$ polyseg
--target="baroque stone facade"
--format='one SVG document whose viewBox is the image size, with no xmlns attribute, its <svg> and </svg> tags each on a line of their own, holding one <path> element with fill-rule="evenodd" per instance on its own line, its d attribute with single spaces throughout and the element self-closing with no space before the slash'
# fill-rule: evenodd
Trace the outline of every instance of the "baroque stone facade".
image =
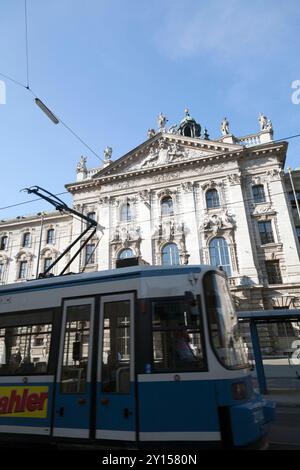
<svg viewBox="0 0 300 470">
<path fill-rule="evenodd" d="M 71 272 L 100 270 L 114 268 L 119 257 L 138 256 L 150 264 L 178 263 L 183 264 L 220 264 L 228 274 L 232 291 L 239 310 L 284 307 L 300 307 L 299 221 L 297 209 L 293 205 L 290 175 L 283 172 L 288 143 L 273 141 L 273 127 L 263 114 L 259 116 L 260 131 L 241 138 L 229 133 L 229 121 L 222 121 L 222 136 L 210 141 L 207 129 L 201 135 L 201 126 L 190 116 L 188 108 L 180 124 L 166 128 L 167 118 L 161 113 L 158 120 L 158 130 L 149 129 L 147 140 L 120 158 L 112 160 L 112 147 L 105 147 L 103 167 L 88 170 L 84 156 L 77 165 L 77 181 L 65 186 L 72 195 L 75 209 L 96 218 L 99 223 L 97 232 L 85 251 L 70 266 Z M 54 212 L 0 222 L 0 277 L 2 283 L 17 282 L 35 278 L 37 271 L 42 272 L 85 227 L 85 222 L 71 216 Z M 54 274 L 59 274 L 67 260 L 62 260 L 54 270 Z M 300 177 L 294 171 L 296 190 L 300 191 Z M 78 249 L 75 245 L 69 257 Z"/>
</svg>

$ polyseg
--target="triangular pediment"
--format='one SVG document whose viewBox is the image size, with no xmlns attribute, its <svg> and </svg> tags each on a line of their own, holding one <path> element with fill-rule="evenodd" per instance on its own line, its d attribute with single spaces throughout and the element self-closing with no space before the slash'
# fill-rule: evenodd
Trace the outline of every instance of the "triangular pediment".
<svg viewBox="0 0 300 470">
<path fill-rule="evenodd" d="M 222 142 L 180 136 L 164 133 L 160 133 L 148 140 L 122 157 L 114 161 L 108 166 L 100 170 L 93 175 L 93 179 L 102 177 L 127 173 L 142 170 L 147 170 L 156 167 L 166 166 L 185 162 L 205 157 L 210 158 L 243 149 L 242 145 L 232 144 L 226 144 Z"/>
</svg>

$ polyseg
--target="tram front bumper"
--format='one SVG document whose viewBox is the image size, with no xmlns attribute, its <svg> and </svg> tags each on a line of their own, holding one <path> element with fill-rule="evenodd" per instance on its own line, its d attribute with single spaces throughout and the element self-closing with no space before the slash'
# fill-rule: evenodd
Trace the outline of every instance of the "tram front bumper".
<svg viewBox="0 0 300 470">
<path fill-rule="evenodd" d="M 230 411 L 231 419 L 231 425 L 233 442 L 234 446 L 245 446 L 250 445 L 268 434 L 269 424 L 275 420 L 275 403 L 259 396 L 252 399 L 252 400 L 242 404 L 232 406 Z"/>
</svg>

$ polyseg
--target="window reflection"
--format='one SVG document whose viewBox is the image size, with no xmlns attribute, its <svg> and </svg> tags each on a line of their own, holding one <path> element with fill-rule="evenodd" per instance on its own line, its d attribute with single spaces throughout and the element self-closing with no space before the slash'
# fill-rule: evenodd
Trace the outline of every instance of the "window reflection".
<svg viewBox="0 0 300 470">
<path fill-rule="evenodd" d="M 61 381 L 61 393 L 84 393 L 87 379 L 87 371 L 90 342 L 90 315 L 91 305 L 81 305 L 79 306 L 71 306 L 67 308 L 67 315 L 64 340 L 64 346 L 62 370 Z"/>
<path fill-rule="evenodd" d="M 190 307 L 185 301 L 161 301 L 153 303 L 153 370 L 170 370 L 175 371 L 196 370 L 204 368 L 204 358 L 200 330 L 200 317 L 197 315 L 192 315 Z"/>
<path fill-rule="evenodd" d="M 24 315 L 21 319 L 20 316 L 2 317 L 0 324 L 0 375 L 6 375 L 41 374 L 47 372 L 48 367 L 52 328 L 52 312 L 43 312 L 43 314 L 35 315 L 32 314 Z"/>
<path fill-rule="evenodd" d="M 108 302 L 104 304 L 104 323 L 103 344 L 102 361 L 103 365 L 102 370 L 102 390 L 105 392 L 126 393 L 130 393 L 130 300 L 126 301 Z"/>
</svg>

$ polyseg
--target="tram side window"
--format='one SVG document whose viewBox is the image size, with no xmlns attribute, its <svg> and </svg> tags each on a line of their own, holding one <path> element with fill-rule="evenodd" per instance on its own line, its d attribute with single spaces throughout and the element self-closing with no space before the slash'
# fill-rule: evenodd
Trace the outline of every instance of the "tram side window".
<svg viewBox="0 0 300 470">
<path fill-rule="evenodd" d="M 0 375 L 29 375 L 48 373 L 49 353 L 51 344 L 52 324 L 53 311 L 45 311 L 38 314 L 30 313 L 6 316 L 0 318 Z"/>
<path fill-rule="evenodd" d="M 87 379 L 87 371 L 90 343 L 90 322 L 91 304 L 84 305 L 72 306 L 67 307 L 67 312 L 64 339 L 64 344 L 63 359 L 61 377 L 61 393 L 84 393 Z"/>
<path fill-rule="evenodd" d="M 111 392 L 118 393 L 130 393 L 130 301 L 126 301 L 106 302 L 104 308 L 104 323 L 103 340 L 102 363 L 102 391 L 107 393 Z"/>
<path fill-rule="evenodd" d="M 200 370 L 205 368 L 204 351 L 202 342 L 200 316 L 192 314 L 189 304 L 183 300 L 154 301 L 152 305 L 153 343 L 153 371 L 183 371 Z"/>
</svg>

